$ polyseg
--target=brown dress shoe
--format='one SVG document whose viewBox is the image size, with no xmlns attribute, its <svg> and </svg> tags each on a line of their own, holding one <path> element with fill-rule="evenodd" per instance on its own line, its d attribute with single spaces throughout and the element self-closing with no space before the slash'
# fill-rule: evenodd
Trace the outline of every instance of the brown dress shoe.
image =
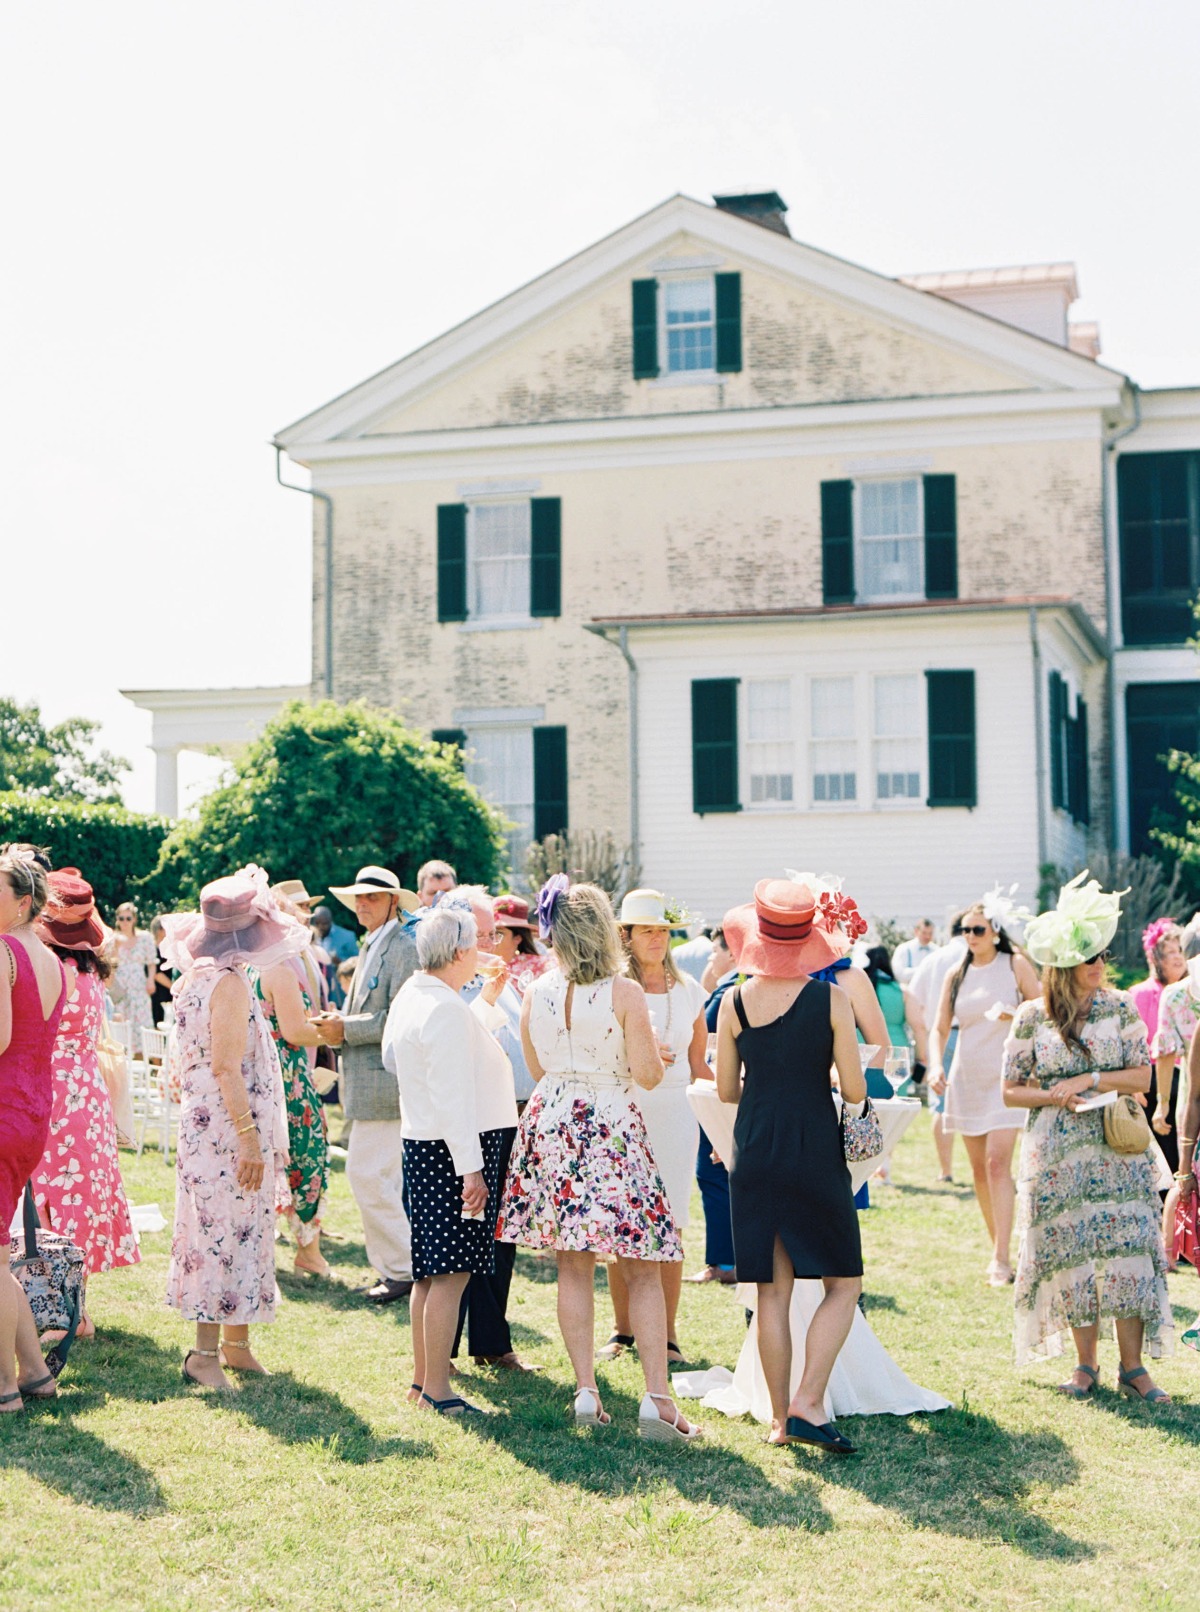
<svg viewBox="0 0 1200 1612">
<path fill-rule="evenodd" d="M 524 1373 L 533 1373 L 542 1370 L 541 1366 L 523 1361 L 515 1352 L 511 1351 L 506 1354 L 497 1356 L 472 1356 L 473 1362 L 476 1366 L 490 1366 L 505 1370 L 517 1371 Z"/>
<path fill-rule="evenodd" d="M 411 1280 L 401 1280 L 383 1279 L 376 1284 L 360 1291 L 373 1303 L 383 1305 L 406 1298 L 411 1294 L 414 1284 Z"/>
</svg>

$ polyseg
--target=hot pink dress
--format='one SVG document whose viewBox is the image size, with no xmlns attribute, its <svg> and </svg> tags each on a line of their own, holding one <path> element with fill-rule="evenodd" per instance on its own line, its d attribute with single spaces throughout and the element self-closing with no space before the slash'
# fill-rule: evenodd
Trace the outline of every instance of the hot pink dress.
<svg viewBox="0 0 1200 1612">
<path fill-rule="evenodd" d="M 26 1183 L 42 1158 L 50 1122 L 53 1084 L 51 1057 L 66 994 L 65 972 L 59 964 L 62 978 L 58 1000 L 48 1017 L 44 1017 L 37 979 L 23 944 L 11 936 L 0 937 L 0 967 L 9 972 L 9 954 L 15 961 L 16 979 L 11 991 L 12 1027 L 9 1045 L 0 1056 L 0 1247 L 10 1243 L 9 1229 Z"/>
<path fill-rule="evenodd" d="M 33 1178 L 35 1196 L 44 1222 L 83 1249 L 88 1275 L 139 1262 L 140 1257 L 120 1173 L 116 1126 L 108 1090 L 100 1070 L 97 1050 L 104 1019 L 104 986 L 97 973 L 82 972 L 68 959 L 65 965 L 67 994 L 52 1055 L 53 1099 L 48 1143 Z"/>
</svg>

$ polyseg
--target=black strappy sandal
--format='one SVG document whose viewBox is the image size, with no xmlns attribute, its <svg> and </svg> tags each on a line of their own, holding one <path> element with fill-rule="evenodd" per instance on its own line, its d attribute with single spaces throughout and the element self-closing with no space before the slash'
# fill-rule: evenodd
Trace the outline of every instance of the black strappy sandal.
<svg viewBox="0 0 1200 1612">
<path fill-rule="evenodd" d="M 44 1376 L 27 1384 L 18 1384 L 19 1395 L 28 1398 L 32 1398 L 40 1400 L 51 1400 L 57 1397 L 57 1389 L 54 1376 L 49 1373 Z M 53 1391 L 49 1393 L 42 1392 L 49 1385 Z"/>
<path fill-rule="evenodd" d="M 458 1396 L 453 1396 L 443 1400 L 436 1400 L 422 1390 L 421 1399 L 440 1415 L 455 1417 L 467 1415 L 481 1415 L 485 1414 L 480 1408 L 473 1405 Z M 458 1407 L 457 1412 L 453 1407 Z"/>
<path fill-rule="evenodd" d="M 626 1335 L 614 1332 L 606 1344 L 597 1351 L 595 1356 L 596 1360 L 611 1361 L 617 1359 L 626 1352 L 634 1348 L 635 1340 L 632 1335 Z"/>
<path fill-rule="evenodd" d="M 21 1401 L 21 1410 L 24 1409 L 23 1397 L 19 1390 L 5 1395 L 0 1395 L 0 1405 L 11 1403 L 13 1401 Z M 5 1414 L 14 1414 L 14 1412 L 6 1412 Z"/>
</svg>

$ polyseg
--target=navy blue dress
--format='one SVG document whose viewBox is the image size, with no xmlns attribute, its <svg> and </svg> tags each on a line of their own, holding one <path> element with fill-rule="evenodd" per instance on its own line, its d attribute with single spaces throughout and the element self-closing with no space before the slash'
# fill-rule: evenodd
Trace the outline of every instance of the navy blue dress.
<svg viewBox="0 0 1200 1612">
<path fill-rule="evenodd" d="M 738 1108 L 730 1173 L 731 1210 L 737 1274 L 740 1281 L 770 1282 L 774 1275 L 774 1246 L 777 1235 L 790 1257 L 796 1278 L 851 1277 L 863 1275 L 859 1226 L 830 1083 L 834 1036 L 830 1020 L 830 983 L 813 979 L 803 988 L 788 1011 L 764 1027 L 750 1026 L 738 987 L 732 998 L 742 1027 L 737 1043 L 744 1068 L 744 1087 Z"/>
</svg>

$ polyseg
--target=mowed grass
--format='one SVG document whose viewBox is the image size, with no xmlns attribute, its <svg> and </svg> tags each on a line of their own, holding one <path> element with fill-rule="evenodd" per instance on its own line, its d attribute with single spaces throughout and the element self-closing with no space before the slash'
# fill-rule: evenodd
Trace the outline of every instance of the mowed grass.
<svg viewBox="0 0 1200 1612">
<path fill-rule="evenodd" d="M 202 1395 L 179 1376 L 187 1330 L 163 1304 L 169 1234 L 145 1237 L 141 1267 L 95 1280 L 90 1299 L 100 1338 L 75 1348 L 56 1404 L 0 1420 L 0 1607 L 19 1609 L 368 1609 L 410 1605 L 435 1608 L 880 1607 L 1195 1609 L 1200 1561 L 1200 1357 L 1182 1349 L 1158 1374 L 1179 1404 L 1159 1413 L 1117 1398 L 1113 1345 L 1102 1348 L 1103 1389 L 1094 1403 L 1071 1404 L 1050 1391 L 1062 1369 L 1017 1375 L 1011 1364 L 1011 1296 L 982 1284 L 987 1253 L 970 1191 L 936 1186 L 927 1116 L 919 1116 L 864 1222 L 869 1318 L 886 1345 L 914 1378 L 943 1392 L 956 1408 L 933 1417 L 855 1419 L 843 1424 L 863 1453 L 848 1462 L 763 1446 L 760 1426 L 707 1414 L 708 1442 L 701 1450 L 641 1445 L 635 1434 L 641 1375 L 630 1359 L 600 1370 L 614 1426 L 599 1435 L 574 1431 L 567 1416 L 572 1378 L 555 1324 L 553 1263 L 520 1253 L 510 1312 L 519 1348 L 546 1368 L 537 1378 L 469 1371 L 463 1388 L 496 1414 L 463 1426 L 405 1404 L 411 1364 L 407 1304 L 378 1311 L 350 1294 L 366 1270 L 358 1220 L 340 1165 L 334 1179 L 328 1251 L 343 1286 L 292 1277 L 289 1248 L 279 1249 L 282 1300 L 276 1325 L 257 1331 L 258 1347 L 275 1374 L 231 1398 Z M 686 1287 L 680 1335 L 696 1364 L 734 1363 L 744 1335 L 743 1314 L 730 1290 Z M 130 1197 L 172 1209 L 173 1173 L 149 1150 L 140 1162 L 124 1155 Z M 1186 1268 L 1170 1282 L 1180 1324 L 1200 1306 L 1200 1280 Z M 691 1270 L 703 1246 L 698 1202 L 688 1239 Z M 597 1337 L 610 1320 L 599 1277 Z"/>
</svg>

